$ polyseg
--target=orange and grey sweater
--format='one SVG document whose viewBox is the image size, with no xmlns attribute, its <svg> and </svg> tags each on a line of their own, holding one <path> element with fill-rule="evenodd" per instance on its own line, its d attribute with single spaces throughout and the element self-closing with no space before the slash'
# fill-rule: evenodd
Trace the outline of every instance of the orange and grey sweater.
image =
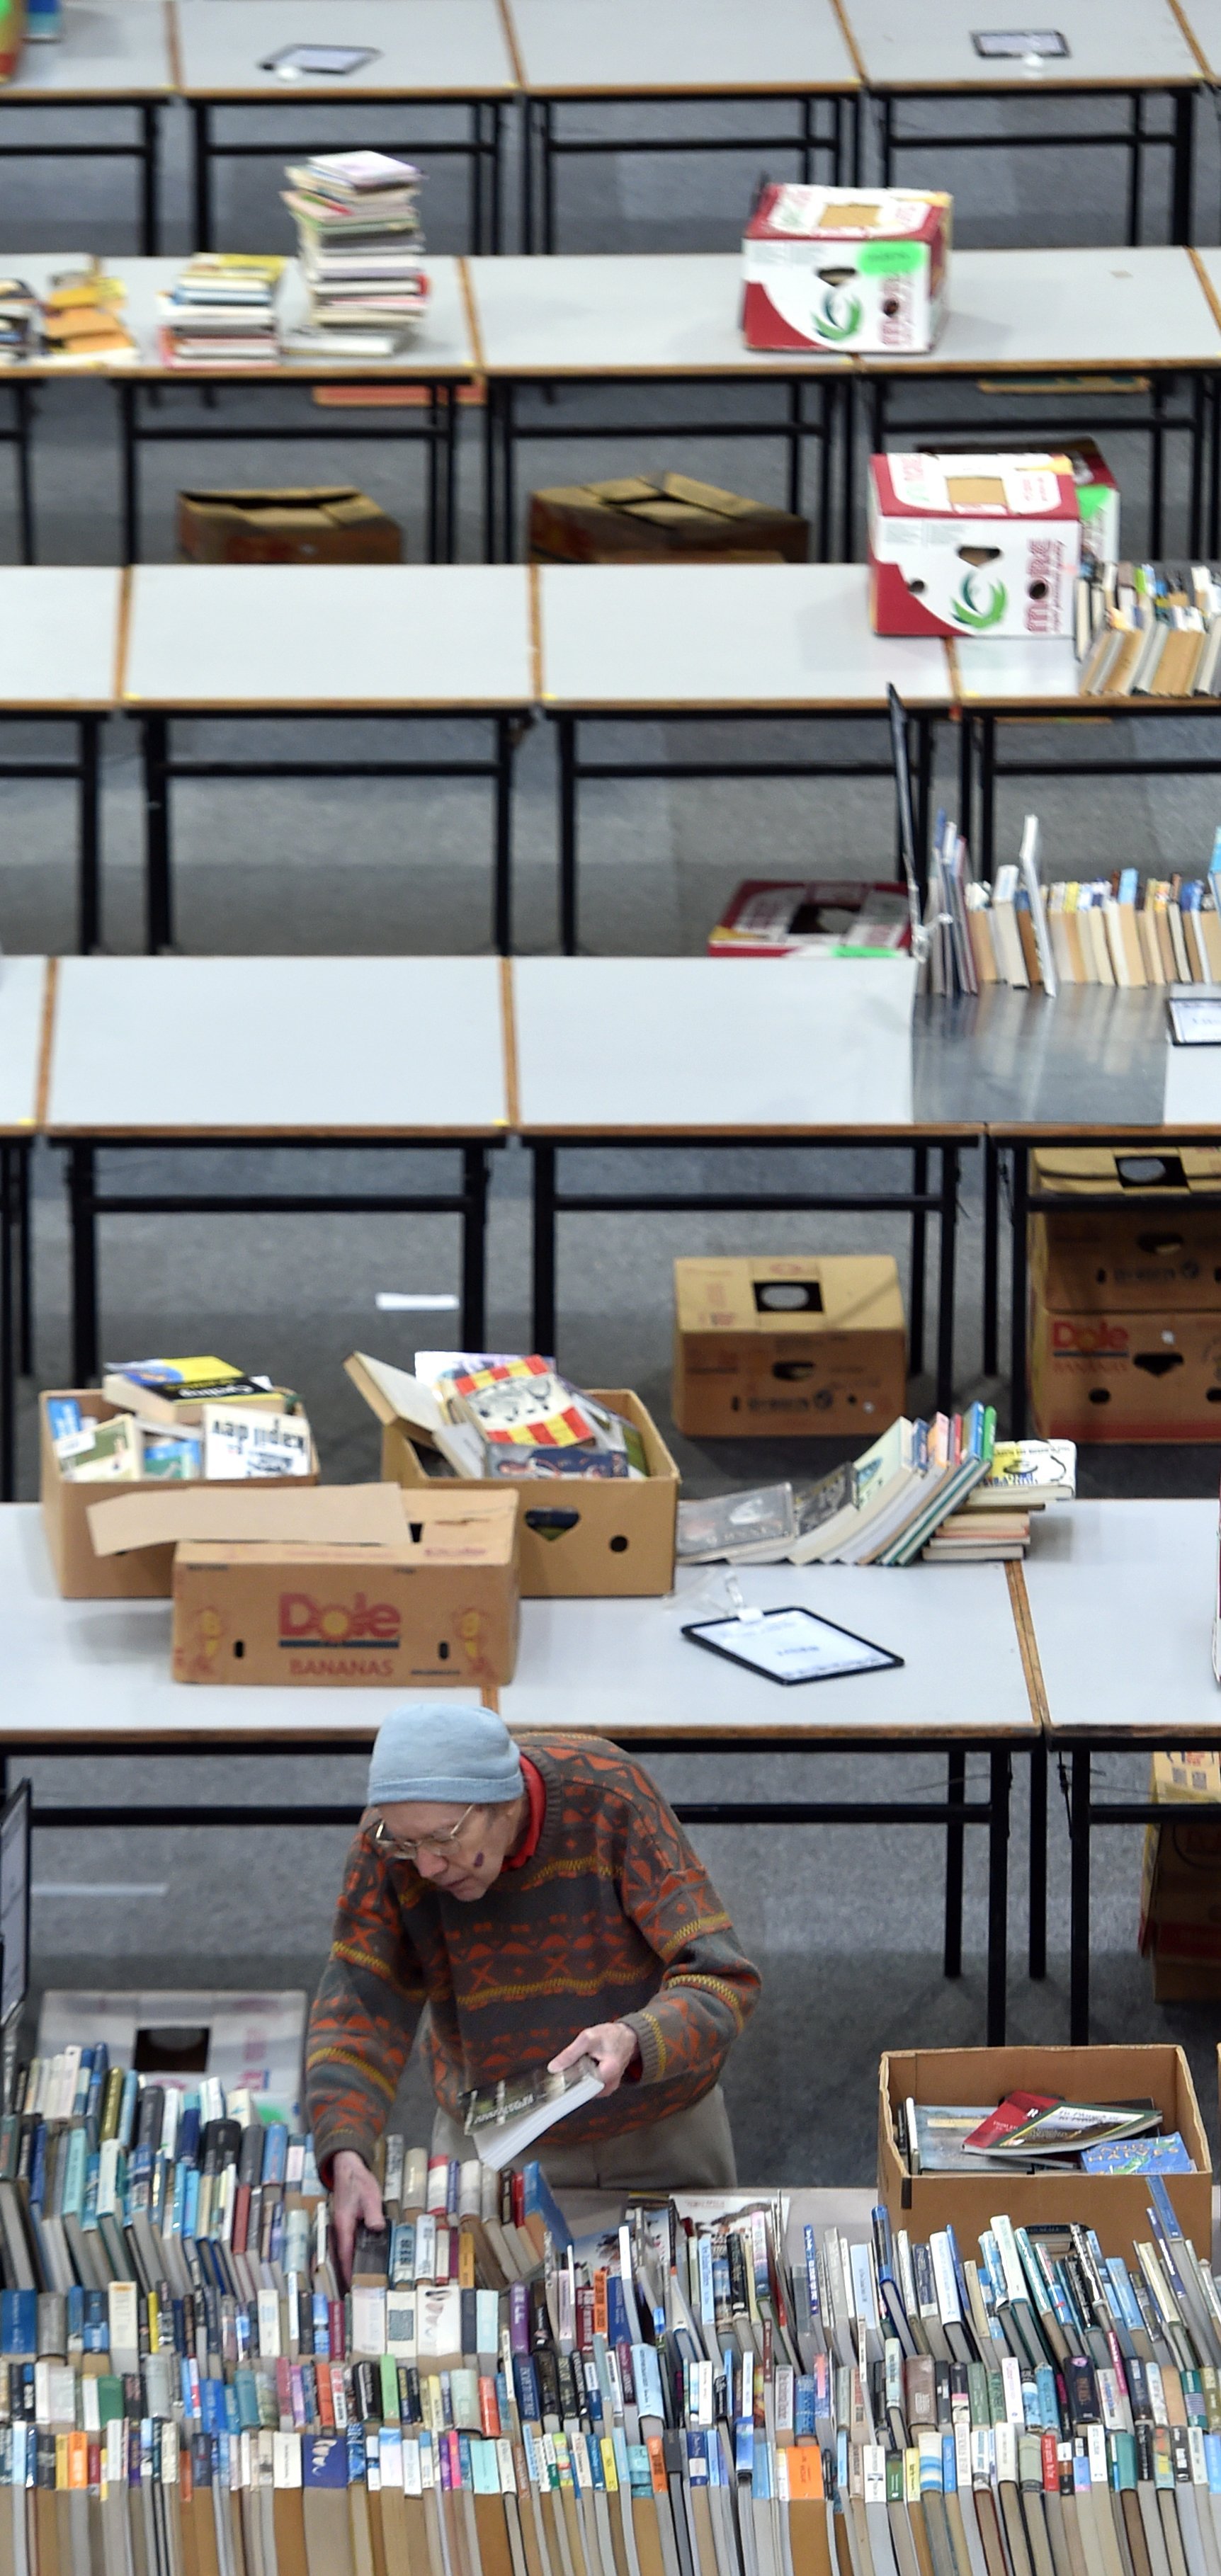
<svg viewBox="0 0 1221 2576">
<path fill-rule="evenodd" d="M 521 1868 L 501 1875 L 481 1900 L 464 1904 L 423 1880 L 409 1862 L 383 1860 L 363 1826 L 352 1847 L 329 1959 L 312 2011 L 307 2052 L 308 2105 L 320 2170 L 345 2147 L 369 2159 L 388 2114 L 422 2014 L 436 2099 L 455 2118 L 461 2092 L 545 2064 L 588 2023 L 623 2019 L 639 2039 L 641 2079 L 569 2117 L 564 2135 L 574 2143 L 612 2136 L 687 2109 L 711 2089 L 759 1994 L 760 1974 L 745 1956 L 726 1912 L 669 1806 L 637 1762 L 597 1738 L 557 1735 L 530 1741 L 530 1757 L 544 1782 L 546 1810 L 536 1847 Z"/>
</svg>

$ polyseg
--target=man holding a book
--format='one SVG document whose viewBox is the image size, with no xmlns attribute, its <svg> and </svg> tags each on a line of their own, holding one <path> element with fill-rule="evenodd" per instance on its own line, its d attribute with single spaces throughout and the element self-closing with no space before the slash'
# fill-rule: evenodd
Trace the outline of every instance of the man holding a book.
<svg viewBox="0 0 1221 2576">
<path fill-rule="evenodd" d="M 437 2104 L 431 2152 L 463 2158 L 475 2152 L 463 2125 L 463 2095 L 522 2073 L 567 2070 L 589 2059 L 601 2088 L 550 2131 L 538 2154 L 552 2183 L 608 2187 L 722 2187 L 735 2182 L 732 2142 L 718 2078 L 761 1985 L 707 1876 L 671 1811 L 644 1771 L 619 1749 L 591 1737 L 559 1734 L 532 1738 L 526 1756 L 494 1713 L 439 1697 L 398 1711 L 381 1727 L 370 1764 L 368 1809 L 350 1855 L 329 1962 L 313 2006 L 307 2055 L 309 2109 L 320 2172 L 334 2191 L 336 2238 L 346 2268 L 356 2223 L 383 2223 L 373 2158 L 420 2022 Z"/>
</svg>

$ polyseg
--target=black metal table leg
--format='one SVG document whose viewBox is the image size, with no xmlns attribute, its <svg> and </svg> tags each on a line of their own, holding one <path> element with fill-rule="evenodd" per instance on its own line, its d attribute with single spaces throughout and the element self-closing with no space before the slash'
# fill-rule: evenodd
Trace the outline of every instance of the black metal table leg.
<svg viewBox="0 0 1221 2576">
<path fill-rule="evenodd" d="M 519 128 L 520 150 L 520 203 L 519 224 L 521 253 L 531 255 L 534 249 L 534 158 L 535 128 L 533 100 L 527 95 L 522 98 Z"/>
<path fill-rule="evenodd" d="M 1150 397 L 1153 415 L 1150 431 L 1151 446 L 1150 467 L 1150 550 L 1155 557 L 1162 552 L 1163 540 L 1165 463 L 1165 430 L 1163 418 L 1166 394 L 1166 379 L 1160 372 L 1152 380 Z"/>
<path fill-rule="evenodd" d="M 79 776 L 78 873 L 78 949 L 86 956 L 101 946 L 100 840 L 100 718 L 92 714 L 78 718 Z"/>
<path fill-rule="evenodd" d="M 18 1266 L 18 1332 L 19 1338 L 18 1363 L 21 1376 L 32 1375 L 34 1367 L 34 1319 L 31 1167 L 32 1147 L 25 1145 L 18 1149 L 16 1174 L 19 1225 Z"/>
<path fill-rule="evenodd" d="M 999 1149 L 989 1134 L 984 1139 L 983 1185 L 983 1338 L 982 1365 L 985 1376 L 995 1376 L 998 1365 L 999 1282 L 998 1275 L 999 1231 Z"/>
<path fill-rule="evenodd" d="M 541 137 L 540 164 L 542 247 L 545 254 L 552 255 L 555 250 L 555 176 L 553 142 L 554 108 L 551 99 L 540 101 Z"/>
<path fill-rule="evenodd" d="M 577 953 L 578 918 L 577 867 L 578 844 L 577 717 L 565 714 L 556 718 L 559 785 L 560 940 L 562 953 L 571 957 Z"/>
<path fill-rule="evenodd" d="M 491 125 L 490 209 L 490 251 L 493 256 L 501 255 L 503 245 L 503 166 L 504 110 L 501 101 L 492 101 L 489 110 Z"/>
<path fill-rule="evenodd" d="M 946 1978 L 955 1979 L 961 1975 L 965 1824 L 955 1817 L 946 1826 L 945 1907 L 943 1970 Z M 964 1752 L 951 1751 L 947 1758 L 947 1805 L 952 1809 L 965 1805 L 966 1783 L 966 1757 Z"/>
<path fill-rule="evenodd" d="M 1030 1767 L 1029 1861 L 1029 1974 L 1032 1980 L 1040 1981 L 1046 1977 L 1048 1786 L 1048 1756 L 1046 1740 L 1041 1737 L 1032 1749 Z"/>
<path fill-rule="evenodd" d="M 505 715 L 496 718 L 496 750 L 493 945 L 499 956 L 511 956 L 513 952 L 512 885 L 512 818 L 513 762 L 519 719 Z"/>
<path fill-rule="evenodd" d="M 33 416 L 33 392 L 28 384 L 16 382 L 13 386 L 16 436 L 16 462 L 20 555 L 22 565 L 32 565 L 36 560 L 36 538 L 33 481 L 32 426 Z"/>
<path fill-rule="evenodd" d="M 463 1149 L 462 1328 L 468 1349 L 484 1348 L 486 1329 L 486 1249 L 488 1165 L 486 1147 L 474 1144 Z"/>
<path fill-rule="evenodd" d="M 191 102 L 193 130 L 193 169 L 194 249 L 200 250 L 212 249 L 214 222 L 210 107 L 205 102 Z"/>
<path fill-rule="evenodd" d="M 156 955 L 172 946 L 173 928 L 170 804 L 170 782 L 168 772 L 170 719 L 160 715 L 145 716 L 142 727 L 145 804 L 146 952 Z"/>
<path fill-rule="evenodd" d="M 988 2046 L 1002 2046 L 1006 2034 L 1008 1849 L 1012 1759 L 1007 1751 L 995 1748 L 990 1753 L 990 1815 L 988 1831 L 988 1949 L 986 2028 Z"/>
<path fill-rule="evenodd" d="M 15 1181 L 14 1158 L 19 1149 L 6 1142 L 0 1145 L 0 1501 L 7 1503 L 15 1500 L 16 1476 L 16 1345 L 13 1286 L 13 1246 Z"/>
<path fill-rule="evenodd" d="M 478 255 L 484 251 L 484 211 L 483 126 L 482 102 L 472 100 L 468 107 L 469 160 L 468 175 L 468 234 L 472 252 Z"/>
<path fill-rule="evenodd" d="M 160 113 L 157 103 L 145 102 L 140 109 L 141 129 L 140 164 L 141 187 L 140 226 L 141 252 L 146 257 L 156 256 L 159 251 L 159 135 Z"/>
<path fill-rule="evenodd" d="M 835 388 L 826 382 L 819 387 L 821 430 L 818 485 L 817 557 L 822 561 L 832 561 L 835 554 L 835 534 L 832 521 L 833 503 L 833 426 L 836 416 Z"/>
<path fill-rule="evenodd" d="M 973 719 L 963 708 L 959 714 L 959 830 L 970 848 L 973 842 Z"/>
<path fill-rule="evenodd" d="M 786 432 L 787 454 L 787 509 L 791 516 L 800 515 L 802 476 L 802 444 L 803 412 L 801 379 L 791 379 L 787 387 L 787 419 Z"/>
<path fill-rule="evenodd" d="M 1195 110 L 1195 89 L 1182 89 L 1174 94 L 1174 139 L 1172 149 L 1171 239 L 1174 244 L 1187 245 L 1193 241 L 1193 201 Z"/>
<path fill-rule="evenodd" d="M 920 1375 L 924 1364 L 924 1338 L 927 1237 L 927 1212 L 917 1207 L 911 1214 L 909 1309 L 909 1368 L 912 1376 Z M 928 1147 L 919 1145 L 912 1148 L 912 1195 L 925 1195 L 928 1184 Z"/>
<path fill-rule="evenodd" d="M 134 566 L 140 559 L 139 459 L 138 452 L 139 421 L 138 417 L 139 389 L 135 383 L 119 378 L 116 384 L 120 417 L 123 544 L 125 563 Z"/>
<path fill-rule="evenodd" d="M 69 1149 L 67 1174 L 72 1238 L 72 1317 L 73 1383 L 80 1388 L 89 1385 L 97 1375 L 99 1354 L 94 1148 L 77 1143 Z"/>
<path fill-rule="evenodd" d="M 954 1369 L 954 1300 L 958 1187 L 958 1148 L 950 1143 L 940 1147 L 942 1180 L 940 1218 L 937 1371 L 937 1409 L 948 1414 L 952 1408 Z"/>
<path fill-rule="evenodd" d="M 983 880 L 991 885 L 995 871 L 995 847 L 996 719 L 993 713 L 985 713 L 980 721 L 980 749 L 979 770 L 980 792 L 980 873 Z M 969 824 L 964 829 L 969 840 Z"/>
<path fill-rule="evenodd" d="M 534 1144 L 532 1150 L 532 1349 L 549 1357 L 555 1353 L 556 1317 L 556 1148 L 549 1144 Z"/>
<path fill-rule="evenodd" d="M 1010 1406 L 1011 1436 L 1017 1440 L 1025 1436 L 1027 1412 L 1027 1222 L 1028 1172 L 1027 1147 L 1021 1142 L 1011 1144 L 1011 1313 Z"/>
<path fill-rule="evenodd" d="M 1204 378 L 1197 372 L 1190 380 L 1192 412 L 1189 498 L 1189 549 L 1193 555 L 1199 555 L 1203 542 L 1205 417 L 1206 413 L 1206 387 Z"/>
<path fill-rule="evenodd" d="M 1070 2044 L 1075 2046 L 1088 2044 L 1090 2011 L 1089 1995 L 1091 1776 L 1091 1756 L 1088 1748 L 1078 1747 L 1071 1754 L 1070 1837 Z"/>
</svg>

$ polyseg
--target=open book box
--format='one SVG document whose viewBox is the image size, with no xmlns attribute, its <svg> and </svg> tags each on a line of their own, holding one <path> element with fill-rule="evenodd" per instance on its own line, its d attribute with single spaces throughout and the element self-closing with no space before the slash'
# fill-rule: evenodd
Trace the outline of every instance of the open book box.
<svg viewBox="0 0 1221 2576">
<path fill-rule="evenodd" d="M 402 528 L 372 500 L 352 486 L 180 491 L 177 498 L 177 549 L 182 560 L 213 564 L 286 562 L 397 563 L 402 560 Z"/>
<path fill-rule="evenodd" d="M 390 1484 L 275 1492 L 191 1487 L 136 1492 L 93 1503 L 89 1521 L 99 1555 L 167 1540 L 173 1544 L 173 1678 L 202 1684 L 483 1688 L 512 1679 L 516 1656 L 519 1599 L 517 1491 L 498 1488 L 406 1495 Z"/>
<path fill-rule="evenodd" d="M 802 517 L 672 472 L 656 479 L 630 475 L 583 486 L 552 487 L 531 493 L 529 531 L 530 560 L 589 563 L 644 560 L 734 558 L 804 562 L 808 557 L 809 525 Z"/>
<path fill-rule="evenodd" d="M 1034 1288 L 1046 1307 L 1065 1313 L 1139 1312 L 1173 1308 L 1221 1311 L 1221 1155 L 1213 1148 L 1117 1153 L 1109 1148 L 1042 1148 L 1032 1156 L 1031 1189 L 1073 1196 L 1076 1205 L 1032 1215 L 1028 1221 L 1029 1261 Z M 1090 1205 L 1090 1198 L 1104 1194 L 1125 1197 L 1127 1205 Z"/>
<path fill-rule="evenodd" d="M 642 1436 L 649 1473 L 645 1480 L 578 1479 L 568 1475 L 533 1477 L 513 1487 L 521 1499 L 520 1578 L 522 1598 L 618 1597 L 667 1594 L 673 1587 L 679 1470 L 641 1399 L 628 1389 L 589 1389 L 598 1400 L 634 1423 Z M 420 1390 L 406 1372 L 353 1353 L 343 1365 L 382 1426 L 382 1476 L 409 1491 L 472 1495 L 505 1490 L 503 1486 L 476 1479 L 429 1476 L 420 1453 L 429 1446 L 423 1417 L 407 1418 Z"/>
<path fill-rule="evenodd" d="M 51 1401 L 71 1396 L 84 1416 L 103 1422 L 114 1418 L 119 1409 L 97 1390 L 52 1390 L 40 1395 L 40 1497 L 44 1531 L 59 1590 L 66 1599 L 170 1597 L 172 1586 L 173 1541 L 162 1540 L 104 1558 L 95 1553 L 89 1530 L 87 1511 L 106 1494 L 165 1496 L 167 1486 L 156 1478 L 112 1486 L 65 1477 L 51 1437 L 48 1408 Z M 280 1491 L 318 1485 L 320 1469 L 315 1448 L 311 1476 L 259 1479 L 260 1490 Z M 248 1479 L 232 1484 L 214 1479 L 205 1488 L 211 1493 L 251 1491 Z"/>
<path fill-rule="evenodd" d="M 1150 2239 L 1148 2179 L 1139 2175 L 994 2172 L 909 2175 L 895 2140 L 895 2120 L 909 2096 L 919 2103 L 994 2106 L 1017 2088 L 1082 2101 L 1156 2100 L 1166 2133 L 1178 2131 L 1199 2170 L 1162 2177 L 1185 2234 L 1208 2261 L 1211 2255 L 1212 2203 L 1211 2153 L 1184 2050 L 1169 2044 L 1138 2046 L 1015 2047 L 892 2051 L 880 2060 L 878 2190 L 894 2225 L 919 2242 L 952 2223 L 960 2240 L 977 2237 L 997 2213 L 1008 2214 L 1014 2226 L 1074 2222 L 1096 2229 L 1103 2251 L 1133 2261 L 1132 2244 Z"/>
<path fill-rule="evenodd" d="M 896 1263 L 891 1256 L 697 1257 L 676 1260 L 673 1413 L 680 1430 L 691 1436 L 810 1436 L 860 1432 L 868 1444 L 904 1412 L 906 1397 L 907 1352 L 903 1305 Z"/>
</svg>

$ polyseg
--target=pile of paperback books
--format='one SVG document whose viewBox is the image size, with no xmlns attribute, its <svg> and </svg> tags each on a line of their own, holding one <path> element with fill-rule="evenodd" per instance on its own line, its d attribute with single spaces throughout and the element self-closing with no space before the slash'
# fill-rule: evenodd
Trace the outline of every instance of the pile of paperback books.
<svg viewBox="0 0 1221 2576">
<path fill-rule="evenodd" d="M 416 205 L 421 174 L 411 165 L 371 150 L 315 155 L 303 165 L 286 170 L 291 186 L 283 195 L 297 228 L 300 265 L 309 300 L 308 323 L 285 334 L 289 351 L 361 358 L 391 357 L 424 312 L 428 285 L 421 261 L 423 239 Z"/>
<path fill-rule="evenodd" d="M 277 293 L 286 262 L 283 258 L 213 252 L 194 253 L 176 278 L 171 289 L 158 297 L 160 349 L 167 365 L 187 367 L 267 366 L 277 362 Z"/>
<path fill-rule="evenodd" d="M 994 1411 L 976 1404 L 966 1416 L 937 1416 L 928 1422 L 901 1417 L 858 1460 L 848 1462 L 814 1483 L 786 1482 L 678 1504 L 678 1564 L 737 1563 L 834 1563 L 906 1565 L 920 1558 L 930 1562 L 977 1562 L 1021 1558 L 1030 1546 L 1032 1512 L 1075 1496 L 1076 1445 L 1063 1440 L 996 1443 Z"/>
</svg>

